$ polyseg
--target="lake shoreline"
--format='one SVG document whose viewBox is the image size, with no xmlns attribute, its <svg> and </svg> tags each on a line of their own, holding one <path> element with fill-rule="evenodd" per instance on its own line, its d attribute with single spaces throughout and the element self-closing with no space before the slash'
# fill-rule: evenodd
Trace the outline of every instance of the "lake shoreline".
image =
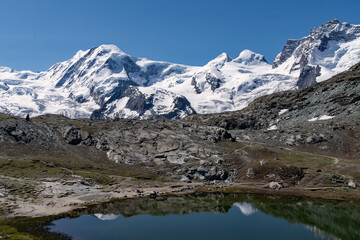
<svg viewBox="0 0 360 240">
<path fill-rule="evenodd" d="M 360 202 L 360 193 L 358 189 L 353 189 L 349 187 L 325 186 L 320 187 L 316 186 L 312 187 L 292 186 L 275 190 L 268 187 L 270 183 L 262 182 L 228 183 L 220 182 L 193 182 L 189 183 L 179 182 L 163 182 L 161 183 L 149 181 L 136 182 L 136 186 L 132 179 L 128 179 L 122 183 L 117 185 L 107 186 L 82 184 L 79 182 L 70 184 L 66 182 L 51 181 L 45 182 L 46 187 L 38 198 L 28 199 L 15 198 L 10 195 L 0 199 L 2 205 L 7 206 L 7 211 L 0 218 L 27 217 L 39 217 L 50 216 L 65 213 L 79 208 L 83 208 L 95 204 L 99 204 L 115 200 L 129 199 L 145 197 L 174 196 L 202 193 L 226 193 L 249 194 L 254 194 L 274 196 L 289 196 L 313 199 Z"/>
<path fill-rule="evenodd" d="M 145 199 L 157 199 L 161 200 L 173 197 L 187 197 L 210 194 L 220 194 L 224 196 L 233 194 L 246 196 L 249 195 L 274 199 L 288 198 L 314 202 L 321 201 L 350 203 L 360 207 L 360 195 L 358 189 L 353 189 L 342 187 L 305 188 L 300 186 L 292 186 L 278 190 L 270 189 L 268 183 L 262 182 L 233 183 L 215 182 L 193 182 L 189 183 L 179 182 L 170 182 L 162 183 L 150 181 L 151 182 L 138 182 L 136 187 L 130 178 L 122 183 L 122 189 L 119 185 L 111 186 L 92 186 L 80 184 L 75 186 L 79 188 L 77 193 L 66 195 L 61 190 L 66 190 L 67 184 L 54 181 L 52 185 L 47 182 L 49 188 L 53 188 L 54 196 L 47 195 L 38 199 L 24 200 L 17 199 L 13 212 L 0 216 L 0 227 L 4 229 L 8 228 L 12 229 L 20 234 L 31 234 L 28 236 L 51 236 L 46 239 L 68 239 L 62 234 L 50 232 L 47 227 L 54 221 L 61 218 L 75 218 L 97 207 L 110 204 L 116 204 L 123 201 L 148 201 Z M 83 187 L 87 193 L 78 194 Z M 4 203 L 4 197 L 0 200 Z"/>
</svg>

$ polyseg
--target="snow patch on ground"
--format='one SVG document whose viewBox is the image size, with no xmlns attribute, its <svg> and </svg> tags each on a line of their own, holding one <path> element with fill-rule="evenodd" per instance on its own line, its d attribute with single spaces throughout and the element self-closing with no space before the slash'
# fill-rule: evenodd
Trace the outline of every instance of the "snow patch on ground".
<svg viewBox="0 0 360 240">
<path fill-rule="evenodd" d="M 289 111 L 289 109 L 283 109 L 279 112 L 279 116 Z"/>
<path fill-rule="evenodd" d="M 266 129 L 270 131 L 272 130 L 276 130 L 279 128 L 275 125 L 272 125 L 268 128 Z"/>
<path fill-rule="evenodd" d="M 308 120 L 310 122 L 318 121 L 321 120 L 319 121 L 324 120 L 328 120 L 333 118 L 336 116 L 333 116 L 323 115 L 319 117 L 315 117 Z"/>
</svg>

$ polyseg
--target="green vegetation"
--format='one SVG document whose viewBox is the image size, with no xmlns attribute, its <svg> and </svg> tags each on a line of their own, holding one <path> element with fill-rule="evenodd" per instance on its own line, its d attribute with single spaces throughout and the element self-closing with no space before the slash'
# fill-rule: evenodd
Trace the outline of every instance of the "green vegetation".
<svg viewBox="0 0 360 240">
<path fill-rule="evenodd" d="M 64 214 L 61 215 L 35 218 L 23 217 L 19 217 L 8 219 L 4 219 L 0 220 L 0 233 L 1 239 L 22 240 L 65 240 L 70 238 L 64 235 L 57 233 L 49 232 L 47 228 L 43 227 L 50 224 L 53 220 L 61 218 L 67 216 Z"/>
<path fill-rule="evenodd" d="M 228 154 L 234 153 L 235 150 L 241 149 L 247 146 L 247 143 L 241 142 L 234 142 L 230 140 L 222 140 L 217 143 L 218 145 L 219 146 L 225 150 Z"/>
<path fill-rule="evenodd" d="M 0 120 L 2 120 L 10 118 L 17 118 L 9 115 L 8 115 L 0 113 Z"/>
<path fill-rule="evenodd" d="M 78 159 L 78 162 L 66 161 L 66 159 L 58 158 L 47 159 L 43 156 L 32 157 L 28 155 L 27 156 L 8 159 L 9 158 L 0 158 L 0 188 L 6 189 L 6 194 L 25 199 L 31 200 L 36 198 L 40 192 L 39 186 L 39 182 L 49 179 L 60 181 L 69 180 L 76 178 L 82 177 L 84 181 L 90 184 L 109 185 L 120 183 L 124 177 L 132 177 L 136 179 L 147 180 L 161 180 L 156 174 L 148 173 L 142 170 L 125 165 L 116 164 L 112 162 L 100 160 L 92 165 L 89 164 L 86 160 Z M 8 211 L 0 211 L 4 214 Z"/>
<path fill-rule="evenodd" d="M 249 164 L 250 167 L 254 167 L 258 165 L 261 160 L 273 166 L 280 165 L 290 165 L 295 167 L 313 170 L 322 169 L 331 172 L 340 172 L 346 166 L 350 166 L 353 168 L 355 166 L 359 167 L 359 162 L 354 160 L 338 159 L 340 166 L 334 169 L 335 158 L 327 156 L 321 155 L 298 151 L 291 149 L 279 147 L 262 145 L 253 143 L 241 142 L 222 141 L 217 144 L 228 152 L 228 158 L 234 160 L 236 165 L 236 161 L 241 161 L 243 157 L 239 152 L 239 150 L 246 153 L 246 159 L 251 161 Z M 359 172 L 354 172 L 354 175 L 359 175 Z"/>
<path fill-rule="evenodd" d="M 13 227 L 11 227 L 7 225 L 0 225 L 0 238 L 2 239 L 6 239 L 23 240 L 29 240 L 38 239 L 26 233 L 19 233 L 17 229 Z"/>
<path fill-rule="evenodd" d="M 89 180 L 91 184 L 96 184 L 107 185 L 115 183 L 115 179 L 107 175 L 98 173 L 89 172 L 85 172 L 77 171 L 76 173 L 84 178 Z"/>
<path fill-rule="evenodd" d="M 39 160 L 9 159 L 0 159 L 0 175 L 5 176 L 21 179 L 40 179 L 50 177 L 56 177 L 63 178 L 67 176 L 71 175 L 69 171 L 59 167 L 52 163 L 48 162 L 44 162 Z"/>
</svg>

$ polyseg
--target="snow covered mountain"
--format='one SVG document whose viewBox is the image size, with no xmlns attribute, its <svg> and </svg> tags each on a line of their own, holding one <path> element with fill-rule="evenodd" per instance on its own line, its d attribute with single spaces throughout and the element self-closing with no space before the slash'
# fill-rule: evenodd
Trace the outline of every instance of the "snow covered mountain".
<svg viewBox="0 0 360 240">
<path fill-rule="evenodd" d="M 274 72 L 262 55 L 256 54 L 248 50 L 243 51 L 238 57 L 234 59 L 224 53 L 202 67 L 196 67 L 148 60 L 127 55 L 114 45 L 103 45 L 86 51 L 80 51 L 70 60 L 56 64 L 47 71 L 37 74 L 29 72 L 17 72 L 10 69 L 4 68 L 0 75 L 2 86 L 0 92 L 2 100 L 0 104 L 1 111 L 17 115 L 53 113 L 60 114 L 73 118 L 91 117 L 100 119 L 107 118 L 137 118 L 141 119 L 162 118 L 179 118 L 196 113 L 208 113 L 239 109 L 245 106 L 256 97 L 278 91 L 294 87 L 294 78 Z"/>
<path fill-rule="evenodd" d="M 354 25 L 347 23 L 340 23 L 336 18 L 317 28 L 312 29 L 309 36 L 295 40 L 288 40 L 281 53 L 277 55 L 273 63 L 273 68 L 278 69 L 285 74 L 289 74 L 298 78 L 297 86 L 301 88 L 313 85 L 314 83 L 323 81 L 338 73 L 345 71 L 360 61 L 360 25 Z"/>
<path fill-rule="evenodd" d="M 282 51 L 275 59 L 273 65 L 268 64 L 264 57 L 246 49 L 235 58 L 223 53 L 202 67 L 189 66 L 145 59 L 128 55 L 113 45 L 104 45 L 76 53 L 70 60 L 53 65 L 49 70 L 39 73 L 24 71 L 18 72 L 5 67 L 0 67 L 0 112 L 23 116 L 29 113 L 33 116 L 48 113 L 61 114 L 73 118 L 86 118 L 90 117 L 98 119 L 123 118 L 149 119 L 154 118 L 181 118 L 194 113 L 213 113 L 241 109 L 257 97 L 280 91 L 309 86 L 346 69 L 360 60 L 360 26 L 343 23 L 333 20 L 311 31 L 310 36 L 297 40 L 289 40 Z"/>
</svg>

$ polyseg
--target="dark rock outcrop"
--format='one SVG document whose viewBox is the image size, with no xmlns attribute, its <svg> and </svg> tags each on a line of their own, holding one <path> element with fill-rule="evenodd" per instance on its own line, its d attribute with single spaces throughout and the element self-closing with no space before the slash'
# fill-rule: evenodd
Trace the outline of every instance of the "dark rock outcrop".
<svg viewBox="0 0 360 240">
<path fill-rule="evenodd" d="M 315 67 L 306 65 L 302 69 L 299 78 L 296 84 L 300 89 L 311 86 L 315 84 L 316 84 L 316 77 L 320 76 L 321 67 L 319 65 Z"/>
<path fill-rule="evenodd" d="M 66 142 L 73 145 L 77 145 L 81 144 L 88 145 L 92 145 L 92 138 L 89 132 L 85 131 L 86 130 L 81 130 L 78 128 L 74 126 L 70 125 L 63 127 L 63 136 Z"/>
<path fill-rule="evenodd" d="M 206 76 L 206 82 L 211 86 L 211 90 L 214 91 L 218 88 L 219 88 L 222 82 L 221 79 L 217 78 L 209 73 L 207 73 Z"/>
</svg>

